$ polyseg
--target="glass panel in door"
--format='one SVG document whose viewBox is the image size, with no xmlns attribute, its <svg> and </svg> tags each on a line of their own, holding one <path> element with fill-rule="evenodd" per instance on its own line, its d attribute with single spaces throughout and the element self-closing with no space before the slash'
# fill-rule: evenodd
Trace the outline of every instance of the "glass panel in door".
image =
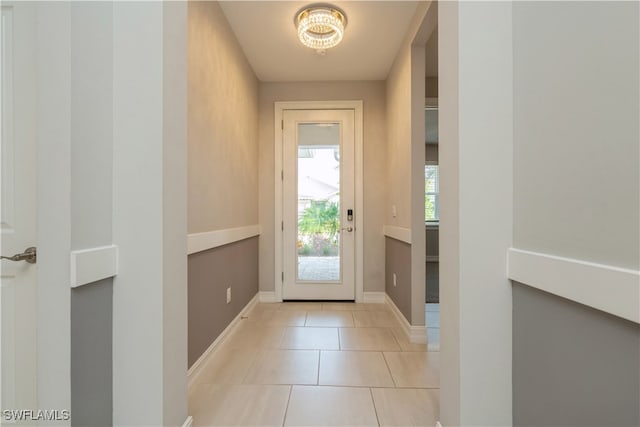
<svg viewBox="0 0 640 427">
<path fill-rule="evenodd" d="M 298 137 L 297 184 L 297 280 L 301 282 L 335 282 L 341 280 L 340 199 L 340 177 L 341 173 L 340 154 L 340 141 L 341 127 L 339 123 L 298 123 L 297 128 Z"/>
</svg>

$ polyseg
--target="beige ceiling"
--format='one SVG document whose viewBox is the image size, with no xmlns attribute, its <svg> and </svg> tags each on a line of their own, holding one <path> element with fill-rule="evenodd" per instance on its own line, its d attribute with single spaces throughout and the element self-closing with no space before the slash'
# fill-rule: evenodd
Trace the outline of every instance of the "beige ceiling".
<svg viewBox="0 0 640 427">
<path fill-rule="evenodd" d="M 345 11 L 348 21 L 343 41 L 340 45 L 327 51 L 325 56 L 318 55 L 315 51 L 304 46 L 298 41 L 293 19 L 299 9 L 313 2 L 288 1 L 220 1 L 223 11 L 258 78 L 263 81 L 385 80 L 407 31 L 417 6 L 418 1 L 336 1 L 331 3 Z"/>
</svg>

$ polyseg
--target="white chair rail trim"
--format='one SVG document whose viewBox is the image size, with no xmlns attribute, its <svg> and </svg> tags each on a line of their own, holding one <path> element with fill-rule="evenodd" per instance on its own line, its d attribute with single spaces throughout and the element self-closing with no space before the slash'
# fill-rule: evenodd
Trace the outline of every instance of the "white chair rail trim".
<svg viewBox="0 0 640 427">
<path fill-rule="evenodd" d="M 74 288 L 108 278 L 116 276 L 118 272 L 118 248 L 116 244 L 79 250 L 70 251 L 70 286 Z"/>
<path fill-rule="evenodd" d="M 189 234 L 187 241 L 188 255 L 225 245 L 260 235 L 261 231 L 260 225 L 252 225 L 242 227 L 218 230 L 206 232 Z"/>
<path fill-rule="evenodd" d="M 533 252 L 515 248 L 510 248 L 508 252 L 508 277 L 512 280 L 568 299 L 640 324 L 640 271 L 628 269 L 542 253 Z"/>
<path fill-rule="evenodd" d="M 400 227 L 388 225 L 383 226 L 383 234 L 388 237 L 404 242 L 410 245 L 412 241 L 411 234 L 411 229 L 409 228 Z"/>
</svg>

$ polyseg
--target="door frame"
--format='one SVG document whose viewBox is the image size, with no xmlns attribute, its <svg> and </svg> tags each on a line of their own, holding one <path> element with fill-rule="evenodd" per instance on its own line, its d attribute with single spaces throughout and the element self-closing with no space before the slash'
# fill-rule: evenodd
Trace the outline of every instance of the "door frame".
<svg viewBox="0 0 640 427">
<path fill-rule="evenodd" d="M 283 134 L 282 130 L 283 112 L 287 110 L 354 110 L 354 130 L 355 168 L 354 172 L 355 186 L 355 297 L 356 302 L 364 302 L 363 277 L 364 267 L 363 262 L 364 234 L 363 185 L 363 100 L 355 101 L 305 101 L 275 102 L 275 108 L 274 127 L 275 131 L 274 168 L 275 209 L 274 222 L 275 237 L 274 248 L 274 276 L 275 298 L 277 302 L 282 302 L 283 274 L 283 237 L 281 226 L 283 219 L 283 183 L 282 179 L 283 161 Z"/>
</svg>

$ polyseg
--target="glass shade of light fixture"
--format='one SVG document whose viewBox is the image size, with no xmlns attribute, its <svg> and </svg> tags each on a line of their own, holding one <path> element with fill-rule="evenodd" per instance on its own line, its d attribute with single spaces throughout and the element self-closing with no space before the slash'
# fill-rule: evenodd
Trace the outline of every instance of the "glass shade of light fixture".
<svg viewBox="0 0 640 427">
<path fill-rule="evenodd" d="M 311 5 L 300 10 L 296 15 L 295 22 L 298 32 L 298 36 L 300 40 L 304 45 L 321 52 L 336 46 L 342 40 L 347 21 L 346 16 L 342 10 L 330 5 Z"/>
</svg>

